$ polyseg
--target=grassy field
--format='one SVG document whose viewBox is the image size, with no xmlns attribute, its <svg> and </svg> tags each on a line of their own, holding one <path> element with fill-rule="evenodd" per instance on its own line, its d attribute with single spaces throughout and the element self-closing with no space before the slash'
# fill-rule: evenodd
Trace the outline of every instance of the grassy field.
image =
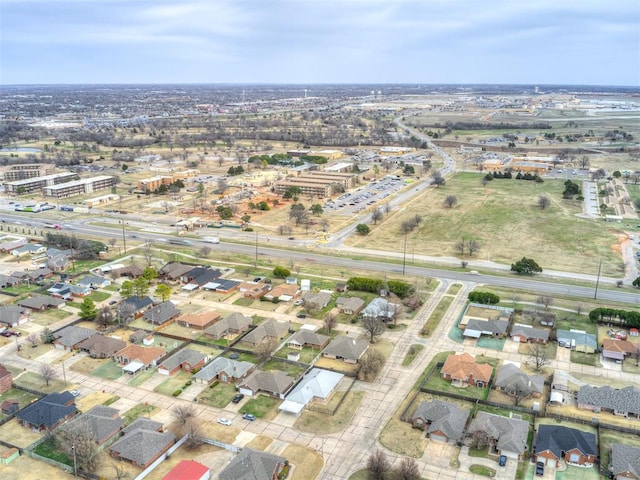
<svg viewBox="0 0 640 480">
<path fill-rule="evenodd" d="M 48 387 L 41 375 L 33 372 L 24 372 L 16 378 L 14 378 L 14 384 L 46 393 L 59 392 L 65 390 L 65 384 L 62 379 L 54 379 L 50 380 Z"/>
<path fill-rule="evenodd" d="M 411 203 L 411 207 L 392 212 L 365 237 L 354 237 L 348 241 L 351 245 L 384 250 L 397 245 L 402 235 L 400 225 L 418 211 L 429 222 L 422 222 L 416 230 L 409 235 L 409 248 L 417 254 L 455 256 L 455 244 L 466 234 L 480 240 L 481 248 L 478 257 L 509 265 L 524 255 L 536 259 L 543 268 L 589 273 L 597 272 L 599 261 L 603 258 L 603 275 L 615 275 L 620 261 L 615 235 L 616 227 L 575 217 L 582 209 L 581 202 L 562 200 L 563 183 L 559 180 L 549 180 L 543 183 L 511 180 L 494 180 L 484 188 L 481 183 L 482 174 L 460 173 L 449 180 L 443 188 L 431 190 L 430 194 L 421 196 Z M 455 195 L 458 200 L 457 206 L 451 209 L 442 207 L 446 195 Z M 552 201 L 549 208 L 542 210 L 536 204 L 539 195 L 545 195 Z"/>
<path fill-rule="evenodd" d="M 231 401 L 236 392 L 235 387 L 233 384 L 220 383 L 212 388 L 205 389 L 198 397 L 198 402 L 208 405 L 220 408 L 226 407 Z"/>
<path fill-rule="evenodd" d="M 272 420 L 277 414 L 277 407 L 281 402 L 279 400 L 269 396 L 261 394 L 248 400 L 240 409 L 240 413 L 249 413 L 254 415 L 258 418 L 263 418 L 267 420 Z"/>
<path fill-rule="evenodd" d="M 317 478 L 324 464 L 322 457 L 319 453 L 298 445 L 289 445 L 281 454 L 296 466 L 291 477 L 292 480 L 307 480 Z"/>
<path fill-rule="evenodd" d="M 130 424 L 139 417 L 146 416 L 150 417 L 153 412 L 158 408 L 150 404 L 144 403 L 145 404 L 140 403 L 126 412 L 122 415 L 125 425 L 129 425 Z"/>
<path fill-rule="evenodd" d="M 112 361 L 107 361 L 102 365 L 97 368 L 90 373 L 93 375 L 102 378 L 110 380 L 115 380 L 119 378 L 123 374 L 121 366 Z"/>
<path fill-rule="evenodd" d="M 46 327 L 51 325 L 72 315 L 72 313 L 64 310 L 51 309 L 44 312 L 36 312 L 31 315 L 30 320 L 35 323 L 42 326 Z"/>
<path fill-rule="evenodd" d="M 316 434 L 326 434 L 338 432 L 344 429 L 351 419 L 354 413 L 360 404 L 366 392 L 358 391 L 351 391 L 346 394 L 345 399 L 340 407 L 334 415 L 329 415 L 319 412 L 305 409 L 295 423 L 296 427 L 301 430 Z M 327 405 L 328 410 L 334 408 L 336 403 L 342 396 L 334 394 Z"/>
</svg>

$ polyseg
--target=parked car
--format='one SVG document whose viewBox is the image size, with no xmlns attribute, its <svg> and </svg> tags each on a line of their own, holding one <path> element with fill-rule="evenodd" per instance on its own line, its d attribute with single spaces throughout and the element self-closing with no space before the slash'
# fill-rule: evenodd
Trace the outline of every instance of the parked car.
<svg viewBox="0 0 640 480">
<path fill-rule="evenodd" d="M 543 476 L 544 474 L 544 462 L 539 461 L 536 464 L 535 476 Z"/>
<path fill-rule="evenodd" d="M 242 394 L 237 394 L 233 397 L 232 402 L 232 403 L 236 404 L 240 402 L 244 397 L 244 395 Z"/>
<path fill-rule="evenodd" d="M 256 420 L 256 419 L 255 415 L 248 413 L 244 413 L 242 416 L 242 418 L 249 421 L 252 421 Z"/>
<path fill-rule="evenodd" d="M 503 466 L 502 467 L 506 466 L 507 458 L 505 455 L 501 455 L 499 458 L 499 466 Z"/>
<path fill-rule="evenodd" d="M 294 302 L 294 306 L 298 306 L 302 305 L 303 301 L 300 299 L 299 299 Z"/>
<path fill-rule="evenodd" d="M 306 317 L 306 313 L 302 312 L 301 312 L 297 314 L 297 318 L 305 319 Z"/>
<path fill-rule="evenodd" d="M 227 426 L 233 425 L 232 424 L 231 420 L 228 419 L 223 417 L 218 417 L 217 419 L 217 423 Z"/>
<path fill-rule="evenodd" d="M 75 389 L 73 390 L 70 391 L 70 392 L 74 397 L 78 397 L 80 395 L 80 391 Z"/>
</svg>

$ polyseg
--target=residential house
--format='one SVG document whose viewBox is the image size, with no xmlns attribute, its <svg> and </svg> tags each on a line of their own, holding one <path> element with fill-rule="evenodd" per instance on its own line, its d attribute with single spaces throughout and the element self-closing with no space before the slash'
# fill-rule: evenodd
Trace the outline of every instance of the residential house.
<svg viewBox="0 0 640 480">
<path fill-rule="evenodd" d="M 348 291 L 349 289 L 347 284 L 346 283 L 338 282 L 340 283 L 336 283 L 336 291 L 339 293 L 344 293 Z"/>
<path fill-rule="evenodd" d="M 41 267 L 31 270 L 27 270 L 20 272 L 13 272 L 12 275 L 13 276 L 21 278 L 22 283 L 35 284 L 42 285 L 43 281 L 53 276 L 54 271 L 45 266 Z M 72 294 L 74 291 L 72 288 Z"/>
<path fill-rule="evenodd" d="M 532 396 L 537 398 L 541 396 L 544 388 L 544 380 L 542 376 L 538 375 L 529 375 L 524 372 L 517 366 L 511 363 L 506 363 L 499 368 L 497 372 L 494 384 L 495 388 L 509 395 L 521 398 Z"/>
<path fill-rule="evenodd" d="M 364 307 L 365 301 L 358 297 L 338 297 L 336 301 L 336 305 L 339 309 L 341 313 L 349 315 L 356 315 L 360 313 Z"/>
<path fill-rule="evenodd" d="M 314 349 L 321 350 L 328 344 L 330 337 L 326 335 L 319 334 L 309 329 L 301 328 L 287 340 L 287 347 L 301 349 L 305 347 L 309 347 Z"/>
<path fill-rule="evenodd" d="M 13 379 L 12 374 L 4 365 L 0 364 L 0 395 L 1 395 L 12 388 Z"/>
<path fill-rule="evenodd" d="M 598 451 L 596 445 L 596 438 L 595 434 L 588 432 L 555 424 L 550 424 L 546 425 L 539 425 L 537 435 L 535 441 L 534 452 L 536 461 L 551 465 L 559 466 L 561 459 L 570 464 L 585 466 L 592 466 L 596 462 L 598 455 Z"/>
<path fill-rule="evenodd" d="M 634 386 L 630 386 L 620 389 L 615 389 L 607 385 L 601 387 L 597 387 L 589 385 L 582 385 L 577 394 L 576 400 L 578 408 L 590 410 L 597 413 L 602 411 L 629 418 L 640 418 L 640 389 Z"/>
<path fill-rule="evenodd" d="M 400 305 L 389 302 L 386 298 L 378 297 L 372 300 L 362 311 L 360 315 L 361 318 L 375 318 L 385 322 L 393 320 L 400 309 Z"/>
<path fill-rule="evenodd" d="M 453 354 L 448 356 L 441 370 L 441 376 L 446 380 L 450 380 L 454 386 L 464 387 L 467 386 L 486 387 L 489 383 L 494 368 L 488 364 L 480 364 L 476 363 L 474 357 L 467 353 L 463 353 L 458 355 Z"/>
<path fill-rule="evenodd" d="M 64 253 L 59 253 L 59 254 L 51 256 L 47 259 L 46 264 L 47 268 L 54 272 L 60 272 L 66 269 L 70 261 L 68 255 Z"/>
<path fill-rule="evenodd" d="M 110 358 L 126 346 L 126 342 L 117 338 L 107 336 L 99 334 L 89 337 L 78 344 L 78 349 L 87 353 L 93 358 Z"/>
<path fill-rule="evenodd" d="M 207 267 L 196 267 L 182 276 L 181 279 L 186 285 L 182 288 L 189 287 L 188 290 L 194 290 L 216 281 L 223 274 L 220 270 Z"/>
<path fill-rule="evenodd" d="M 345 336 L 337 336 L 329 344 L 322 353 L 323 357 L 331 358 L 344 361 L 344 362 L 354 364 L 358 362 L 369 346 L 368 340 L 361 338 L 356 338 Z"/>
<path fill-rule="evenodd" d="M 158 373 L 162 375 L 172 375 L 180 370 L 187 372 L 190 372 L 205 365 L 207 359 L 207 355 L 195 350 L 188 348 L 184 348 L 162 361 L 158 367 Z"/>
<path fill-rule="evenodd" d="M 310 309 L 319 310 L 327 307 L 332 298 L 332 292 L 326 291 L 312 292 L 310 291 L 303 294 L 302 297 L 303 303 L 305 307 Z"/>
<path fill-rule="evenodd" d="M 203 284 L 201 288 L 205 290 L 214 291 L 220 293 L 227 294 L 232 292 L 238 289 L 242 282 L 235 280 L 226 279 L 218 278 L 214 281 Z"/>
<path fill-rule="evenodd" d="M 16 248 L 11 250 L 11 255 L 15 256 L 30 255 L 35 255 L 45 253 L 47 249 L 47 247 L 41 244 L 34 244 L 28 243 Z"/>
<path fill-rule="evenodd" d="M 198 330 L 203 330 L 214 324 L 215 322 L 219 321 L 221 317 L 220 313 L 212 310 L 195 314 L 181 314 L 176 320 L 177 324 L 183 327 Z"/>
<path fill-rule="evenodd" d="M 98 331 L 86 328 L 70 325 L 54 332 L 55 339 L 53 343 L 55 348 L 65 350 L 73 350 L 77 349 L 79 344 L 92 336 L 97 335 Z"/>
<path fill-rule="evenodd" d="M 19 239 L 11 240 L 0 243 L 0 253 L 9 253 L 16 249 L 20 248 L 28 243 L 28 240 L 25 238 L 21 238 Z M 8 237 L 3 237 L 6 238 Z"/>
<path fill-rule="evenodd" d="M 135 374 L 140 371 L 148 369 L 152 366 L 156 366 L 158 361 L 166 354 L 166 350 L 164 348 L 156 347 L 146 347 L 138 345 L 130 345 L 115 353 L 113 359 L 118 363 L 124 366 L 123 371 L 130 374 Z"/>
<path fill-rule="evenodd" d="M 465 426 L 469 415 L 469 411 L 458 407 L 455 403 L 437 400 L 429 402 L 421 402 L 412 418 L 412 423 L 414 427 L 426 430 L 426 436 L 431 439 L 445 443 L 459 443 L 462 439 Z"/>
<path fill-rule="evenodd" d="M 240 361 L 223 357 L 216 357 L 213 361 L 206 365 L 192 377 L 198 382 L 209 384 L 216 380 L 225 383 L 235 383 L 245 378 L 254 371 L 256 365 L 252 363 L 244 361 Z"/>
<path fill-rule="evenodd" d="M 246 316 L 240 313 L 231 313 L 226 317 L 207 328 L 204 332 L 204 336 L 215 340 L 225 338 L 233 338 L 249 329 L 253 322 L 252 318 Z"/>
<path fill-rule="evenodd" d="M 299 415 L 302 410 L 310 403 L 316 401 L 327 401 L 335 388 L 344 376 L 343 374 L 318 368 L 313 368 L 295 387 L 286 397 L 284 402 L 279 406 L 278 410 Z"/>
<path fill-rule="evenodd" d="M 124 426 L 124 421 L 119 415 L 119 410 L 101 405 L 93 407 L 84 414 L 78 415 L 59 428 L 67 432 L 86 433 L 95 442 L 99 445 L 103 444 L 120 432 Z"/>
<path fill-rule="evenodd" d="M 92 289 L 105 288 L 111 284 L 111 280 L 95 275 L 86 275 L 76 283 L 79 285 L 88 287 Z"/>
<path fill-rule="evenodd" d="M 126 312 L 127 314 L 131 314 L 134 318 L 138 318 L 142 317 L 146 310 L 153 306 L 153 299 L 148 296 L 142 297 L 132 296 L 121 301 L 118 307 L 118 314 L 121 315 Z"/>
<path fill-rule="evenodd" d="M 0 326 L 15 327 L 23 324 L 27 322 L 29 318 L 25 307 L 11 305 L 7 306 L 0 306 Z"/>
<path fill-rule="evenodd" d="M 59 282 L 55 284 L 46 290 L 52 296 L 69 300 L 73 297 L 85 297 L 91 294 L 93 290 L 89 287 L 84 285 L 76 285 L 63 282 Z"/>
<path fill-rule="evenodd" d="M 245 282 L 239 286 L 239 290 L 243 293 L 244 298 L 259 299 L 271 290 L 271 285 L 261 282 Z"/>
<path fill-rule="evenodd" d="M 124 434 L 121 438 L 111 445 L 109 449 L 111 455 L 118 460 L 124 460 L 144 469 L 168 451 L 175 442 L 176 438 L 174 434 L 170 432 L 164 432 L 158 431 L 152 427 L 147 427 L 146 423 L 142 423 L 133 422 L 127 429 L 123 430 Z M 136 428 L 128 428 L 137 423 Z"/>
<path fill-rule="evenodd" d="M 297 284 L 279 284 L 281 285 L 274 286 L 269 292 L 265 294 L 263 298 L 266 300 L 271 301 L 277 300 L 281 302 L 288 302 L 295 298 L 300 294 L 300 290 Z"/>
<path fill-rule="evenodd" d="M 559 345 L 564 346 L 562 345 L 570 346 L 573 350 L 586 353 L 595 353 L 597 346 L 596 335 L 586 333 L 585 331 L 577 330 L 562 330 L 558 329 L 556 335 Z"/>
<path fill-rule="evenodd" d="M 254 347 L 261 343 L 269 341 L 276 341 L 278 342 L 283 339 L 287 334 L 289 329 L 290 323 L 286 322 L 280 322 L 273 319 L 268 319 L 242 337 L 241 342 Z"/>
<path fill-rule="evenodd" d="M 14 276 L 13 274 L 8 275 L 2 274 L 0 274 L 0 288 L 7 288 L 22 284 L 23 283 L 23 279 L 18 276 Z"/>
<path fill-rule="evenodd" d="M 640 480 L 640 448 L 635 446 L 626 445 L 614 442 L 611 446 L 611 452 L 609 470 L 615 480 Z"/>
<path fill-rule="evenodd" d="M 137 265 L 129 265 L 127 266 L 123 266 L 113 269 L 109 272 L 112 278 L 125 277 L 131 279 L 135 279 L 143 275 L 144 269 Z"/>
<path fill-rule="evenodd" d="M 149 335 L 147 331 L 143 330 L 137 330 L 129 336 L 129 341 L 133 344 L 138 344 L 142 343 L 145 338 Z"/>
<path fill-rule="evenodd" d="M 181 460 L 177 465 L 164 476 L 163 475 L 162 480 L 208 480 L 212 477 L 208 467 L 194 460 Z"/>
<path fill-rule="evenodd" d="M 602 343 L 602 352 L 603 358 L 614 360 L 624 360 L 628 356 L 630 356 L 638 352 L 638 345 L 626 340 L 604 339 Z"/>
<path fill-rule="evenodd" d="M 269 453 L 251 449 L 246 447 L 241 450 L 219 474 L 219 480 L 252 480 L 256 479 L 265 480 L 278 480 L 280 473 L 287 463 L 287 460 L 283 457 Z"/>
<path fill-rule="evenodd" d="M 505 336 L 509 325 L 508 321 L 492 319 L 488 320 L 480 319 L 474 319 L 472 318 L 467 321 L 466 327 L 462 336 L 474 338 L 480 338 L 480 336 L 487 336 L 501 338 Z"/>
<path fill-rule="evenodd" d="M 481 432 L 487 435 L 490 440 L 491 451 L 499 455 L 504 455 L 510 458 L 518 459 L 522 459 L 524 453 L 527 449 L 527 441 L 529 430 L 529 422 L 516 418 L 511 418 L 479 411 L 467 430 L 467 435 L 473 437 L 476 432 Z"/>
<path fill-rule="evenodd" d="M 178 281 L 184 275 L 188 272 L 194 269 L 197 265 L 193 264 L 188 264 L 180 262 L 169 262 L 162 267 L 158 270 L 159 278 L 165 280 Z"/>
<path fill-rule="evenodd" d="M 294 382 L 295 379 L 277 370 L 273 372 L 255 371 L 244 380 L 238 384 L 238 389 L 240 393 L 251 396 L 254 396 L 262 392 L 277 398 L 284 399 L 286 393 Z"/>
<path fill-rule="evenodd" d="M 17 413 L 18 422 L 25 427 L 38 431 L 49 431 L 54 429 L 78 413 L 75 403 L 75 398 L 70 392 L 66 391 L 61 393 L 55 392 L 44 397 L 29 405 Z"/>
<path fill-rule="evenodd" d="M 179 317 L 181 313 L 177 308 L 174 303 L 168 300 L 161 303 L 147 310 L 143 315 L 143 319 L 151 324 L 154 329 L 156 326 L 160 327 L 164 326 Z"/>
<path fill-rule="evenodd" d="M 39 311 L 44 311 L 50 308 L 54 308 L 56 309 L 63 308 L 66 304 L 65 300 L 60 298 L 56 298 L 51 296 L 45 295 L 34 295 L 34 296 L 25 298 L 17 302 L 17 305 L 23 307 L 28 308 L 32 310 Z"/>
<path fill-rule="evenodd" d="M 546 344 L 549 338 L 549 331 L 545 329 L 535 328 L 529 325 L 525 325 L 516 323 L 512 326 L 511 335 L 512 340 L 523 343 L 541 343 Z"/>
</svg>

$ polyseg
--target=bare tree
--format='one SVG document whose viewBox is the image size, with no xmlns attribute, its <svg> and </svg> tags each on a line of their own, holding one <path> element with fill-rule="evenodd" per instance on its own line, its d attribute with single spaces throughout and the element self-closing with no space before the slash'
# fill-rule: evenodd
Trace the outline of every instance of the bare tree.
<svg viewBox="0 0 640 480">
<path fill-rule="evenodd" d="M 202 438 L 201 425 L 195 407 L 192 405 L 180 405 L 174 408 L 173 413 L 178 425 L 178 434 L 181 436 L 188 435 L 185 445 L 189 448 L 196 448 L 202 444 Z"/>
<path fill-rule="evenodd" d="M 439 187 L 444 185 L 445 184 L 445 180 L 440 171 L 436 170 L 432 175 L 432 184 L 439 188 Z"/>
<path fill-rule="evenodd" d="M 256 348 L 255 352 L 258 358 L 261 362 L 269 359 L 277 347 L 279 343 L 274 339 L 268 339 L 258 344 Z"/>
<path fill-rule="evenodd" d="M 385 214 L 389 215 L 392 209 L 392 207 L 391 202 L 386 202 L 383 207 L 384 209 Z"/>
<path fill-rule="evenodd" d="M 331 332 L 335 327 L 337 323 L 336 316 L 332 313 L 327 313 L 324 318 L 323 321 L 323 325 L 329 334 L 331 334 Z"/>
<path fill-rule="evenodd" d="M 96 322 L 100 325 L 104 326 L 111 325 L 114 320 L 114 315 L 111 309 L 107 305 L 100 308 L 96 317 Z"/>
<path fill-rule="evenodd" d="M 111 246 L 109 247 L 114 247 L 117 241 L 116 238 L 109 238 L 108 243 Z"/>
<path fill-rule="evenodd" d="M 123 302 L 118 305 L 116 312 L 116 318 L 119 325 L 126 325 L 132 320 L 135 313 L 135 306 L 129 302 Z"/>
<path fill-rule="evenodd" d="M 371 214 L 371 218 L 375 226 L 379 220 L 380 221 L 381 221 L 383 217 L 383 213 L 380 207 L 375 207 L 372 212 Z"/>
<path fill-rule="evenodd" d="M 147 266 L 151 266 L 153 262 L 153 251 L 151 242 L 147 241 L 144 242 L 142 249 L 142 254 L 145 260 L 145 262 Z"/>
<path fill-rule="evenodd" d="M 191 419 L 197 416 L 197 413 L 194 405 L 188 404 L 186 405 L 177 405 L 173 410 L 173 414 L 180 428 L 184 427 L 188 422 Z"/>
<path fill-rule="evenodd" d="M 53 380 L 58 377 L 57 371 L 49 364 L 45 363 L 41 363 L 39 368 L 39 372 L 45 381 L 47 386 L 49 386 L 51 380 Z"/>
<path fill-rule="evenodd" d="M 540 371 L 546 365 L 550 363 L 550 361 L 546 345 L 538 343 L 534 343 L 529 346 L 528 351 L 529 356 L 533 359 L 534 363 L 534 367 L 536 371 Z"/>
<path fill-rule="evenodd" d="M 484 447 L 488 445 L 490 441 L 491 437 L 486 431 L 482 430 L 475 430 L 472 435 L 472 446 L 479 449 Z"/>
<path fill-rule="evenodd" d="M 447 195 L 443 203 L 445 207 L 449 208 L 453 208 L 458 202 L 457 197 L 454 195 Z"/>
<path fill-rule="evenodd" d="M 384 323 L 376 317 L 369 316 L 365 316 L 362 320 L 362 327 L 365 332 L 369 335 L 370 339 L 370 343 L 374 343 L 379 336 L 383 333 L 386 327 Z"/>
<path fill-rule="evenodd" d="M 552 297 L 548 295 L 540 295 L 542 296 L 538 296 L 536 301 L 538 304 L 543 306 L 545 310 L 548 310 L 549 306 L 553 304 L 553 297 Z"/>
<path fill-rule="evenodd" d="M 479 241 L 476 239 L 471 237 L 467 239 L 467 251 L 468 249 L 469 256 L 473 256 L 473 254 L 480 250 L 481 245 Z"/>
<path fill-rule="evenodd" d="M 292 231 L 292 227 L 288 225 L 279 225 L 278 228 L 278 233 L 281 235 L 286 235 L 291 233 Z"/>
<path fill-rule="evenodd" d="M 69 458 L 74 458 L 74 466 L 79 470 L 90 473 L 94 473 L 100 463 L 101 453 L 96 442 L 95 435 L 83 424 L 64 426 L 58 435 L 61 447 Z"/>
<path fill-rule="evenodd" d="M 385 454 L 382 450 L 377 450 L 368 457 L 366 469 L 367 469 L 368 479 L 371 480 L 384 480 L 391 466 Z"/>
<path fill-rule="evenodd" d="M 161 204 L 161 205 L 165 212 L 166 213 L 170 212 L 172 205 L 171 203 L 167 201 L 163 201 Z"/>
<path fill-rule="evenodd" d="M 396 473 L 395 479 L 400 480 L 420 480 L 421 476 L 419 468 L 416 462 L 413 458 L 407 457 L 403 457 L 402 461 L 401 461 Z"/>
<path fill-rule="evenodd" d="M 538 199 L 538 206 L 543 210 L 544 210 L 549 207 L 550 203 L 550 199 L 546 196 L 545 195 L 541 195 Z"/>
<path fill-rule="evenodd" d="M 130 475 L 123 466 L 113 463 L 112 466 L 114 470 L 114 475 L 113 480 L 128 480 L 130 479 Z"/>
<path fill-rule="evenodd" d="M 202 246 L 198 251 L 201 257 L 206 258 L 210 255 L 211 251 L 211 249 L 210 247 L 205 245 L 206 246 Z"/>
<path fill-rule="evenodd" d="M 40 341 L 40 337 L 35 333 L 31 332 L 26 338 L 26 339 L 30 344 L 31 342 L 32 347 L 35 348 L 37 347 Z"/>
</svg>

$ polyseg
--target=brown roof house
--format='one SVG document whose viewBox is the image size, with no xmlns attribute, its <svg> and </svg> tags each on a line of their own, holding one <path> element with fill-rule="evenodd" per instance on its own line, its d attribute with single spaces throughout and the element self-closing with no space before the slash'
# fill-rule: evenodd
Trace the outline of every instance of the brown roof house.
<svg viewBox="0 0 640 480">
<path fill-rule="evenodd" d="M 157 362 L 166 354 L 166 350 L 164 348 L 156 347 L 146 347 L 139 345 L 130 345 L 117 352 L 114 356 L 114 361 L 124 366 L 122 371 L 134 375 L 140 371 L 148 369 L 152 366 L 156 366 Z"/>
<path fill-rule="evenodd" d="M 250 345 L 254 347 L 263 342 L 272 340 L 279 341 L 283 339 L 287 335 L 289 328 L 289 322 L 279 322 L 273 319 L 268 319 L 249 332 L 240 340 L 244 344 Z"/>
<path fill-rule="evenodd" d="M 283 302 L 287 302 L 298 296 L 300 292 L 299 286 L 296 284 L 281 284 L 276 286 L 275 286 L 267 293 L 262 297 L 266 300 L 273 301 L 276 299 Z"/>
<path fill-rule="evenodd" d="M 116 353 L 121 350 L 126 346 L 126 342 L 116 338 L 105 336 L 101 334 L 97 334 L 90 337 L 78 344 L 78 349 L 87 353 L 93 358 L 111 358 Z"/>
<path fill-rule="evenodd" d="M 336 336 L 325 349 L 322 354 L 325 357 L 344 361 L 344 362 L 353 364 L 358 363 L 359 360 L 370 345 L 368 340 L 361 338 L 356 338 L 345 336 Z"/>
<path fill-rule="evenodd" d="M 219 480 L 251 480 L 255 479 L 266 480 L 278 480 L 279 475 L 288 463 L 285 458 L 269 453 L 248 448 L 243 448 L 218 475 Z"/>
<path fill-rule="evenodd" d="M 61 431 L 77 433 L 87 433 L 90 438 L 99 445 L 103 444 L 120 432 L 124 426 L 123 420 L 119 415 L 119 410 L 105 406 L 100 405 L 95 406 L 85 413 L 77 416 L 60 427 Z"/>
<path fill-rule="evenodd" d="M 610 459 L 609 470 L 615 480 L 640 480 L 640 448 L 633 446 L 616 443 L 611 444 L 611 455 Z"/>
<path fill-rule="evenodd" d="M 192 377 L 198 382 L 209 384 L 216 380 L 226 383 L 234 383 L 244 379 L 255 370 L 256 365 L 249 362 L 236 360 L 223 357 L 216 357 L 213 361 L 206 365 Z"/>
<path fill-rule="evenodd" d="M 512 326 L 511 335 L 512 340 L 523 343 L 547 343 L 549 336 L 549 331 L 545 329 L 535 328 L 531 326 L 516 323 Z"/>
<path fill-rule="evenodd" d="M 58 309 L 66 306 L 66 303 L 64 299 L 54 297 L 47 295 L 34 295 L 34 296 L 25 298 L 17 302 L 17 305 L 37 311 L 44 311 L 50 308 L 54 308 Z"/>
<path fill-rule="evenodd" d="M 220 320 L 221 314 L 215 311 L 208 311 L 195 314 L 181 314 L 175 321 L 182 327 L 200 330 L 204 330 Z"/>
<path fill-rule="evenodd" d="M 247 395 L 254 396 L 261 392 L 284 400 L 286 392 L 292 387 L 295 379 L 277 370 L 273 372 L 256 371 L 238 385 L 239 392 Z"/>
<path fill-rule="evenodd" d="M 463 353 L 458 355 L 453 354 L 448 356 L 441 370 L 441 376 L 446 380 L 450 380 L 452 385 L 462 387 L 471 386 L 486 387 L 490 381 L 493 370 L 492 366 L 488 364 L 480 364 L 476 363 L 474 357 L 467 353 Z"/>
<path fill-rule="evenodd" d="M 602 342 L 602 354 L 604 358 L 615 360 L 623 360 L 627 357 L 634 354 L 638 351 L 638 346 L 635 344 L 626 340 L 604 339 Z"/>
<path fill-rule="evenodd" d="M 364 300 L 358 297 L 338 297 L 336 301 L 336 306 L 339 308 L 340 312 L 348 315 L 359 314 L 363 309 L 365 304 Z"/>
<path fill-rule="evenodd" d="M 231 339 L 248 330 L 253 323 L 253 319 L 240 313 L 231 313 L 226 317 L 207 328 L 204 332 L 204 336 L 215 340 L 223 338 Z"/>
<path fill-rule="evenodd" d="M 316 332 L 303 328 L 301 328 L 287 340 L 287 346 L 291 348 L 301 349 L 305 347 L 309 347 L 315 349 L 320 350 L 324 348 L 330 340 L 329 336 L 316 333 Z"/>
<path fill-rule="evenodd" d="M 0 363 L 0 395 L 12 388 L 12 381 L 13 383 L 12 373 L 8 370 L 2 365 Z"/>
<path fill-rule="evenodd" d="M 304 306 L 313 309 L 321 309 L 326 307 L 332 298 L 332 292 L 326 291 L 320 291 L 318 292 L 307 292 L 303 294 L 302 298 Z"/>
<path fill-rule="evenodd" d="M 146 468 L 170 449 L 174 445 L 176 438 L 173 433 L 160 431 L 151 424 L 156 422 L 136 422 L 124 429 L 122 438 L 113 443 L 109 449 L 111 455 L 116 459 L 127 461 L 141 468 Z"/>
<path fill-rule="evenodd" d="M 516 418 L 511 418 L 479 411 L 467 429 L 467 436 L 472 438 L 479 434 L 486 435 L 490 442 L 490 451 L 499 455 L 504 455 L 510 458 L 522 459 L 524 453 L 527 449 L 527 441 L 529 430 L 529 422 Z"/>
<path fill-rule="evenodd" d="M 414 427 L 426 430 L 426 434 L 428 438 L 445 443 L 457 443 L 462 440 L 465 426 L 469 415 L 469 411 L 459 408 L 455 403 L 436 400 L 429 402 L 421 402 L 412 418 L 412 423 Z"/>
<path fill-rule="evenodd" d="M 180 370 L 187 372 L 191 372 L 196 369 L 200 368 L 205 365 L 207 359 L 207 355 L 195 350 L 187 348 L 183 348 L 169 357 L 162 361 L 158 367 L 158 373 L 162 375 L 172 375 Z"/>
</svg>

